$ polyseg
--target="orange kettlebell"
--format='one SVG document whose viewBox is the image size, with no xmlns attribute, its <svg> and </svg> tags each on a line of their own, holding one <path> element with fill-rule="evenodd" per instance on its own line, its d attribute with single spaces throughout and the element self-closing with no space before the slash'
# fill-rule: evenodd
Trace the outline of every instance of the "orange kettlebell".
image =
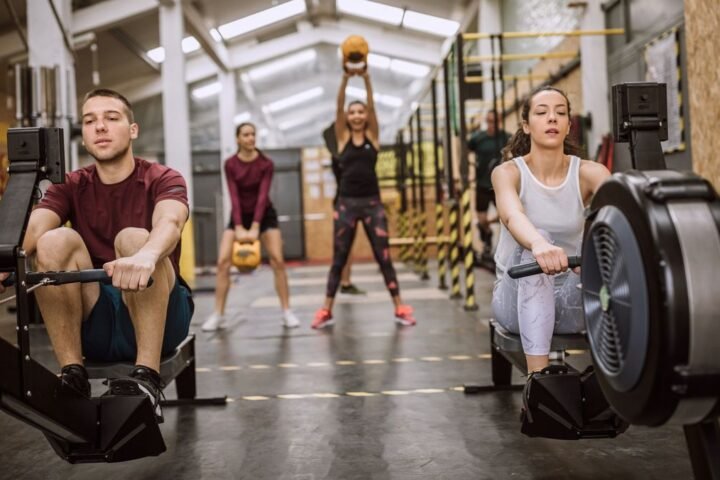
<svg viewBox="0 0 720 480">
<path fill-rule="evenodd" d="M 356 35 L 351 35 L 344 40 L 341 47 L 343 58 L 343 67 L 347 72 L 352 71 L 365 71 L 367 68 L 367 58 L 369 51 L 369 47 L 367 42 L 362 36 Z"/>
<path fill-rule="evenodd" d="M 232 264 L 242 273 L 249 273 L 255 270 L 259 265 L 261 261 L 260 243 L 258 239 L 251 243 L 234 241 L 231 259 Z"/>
</svg>

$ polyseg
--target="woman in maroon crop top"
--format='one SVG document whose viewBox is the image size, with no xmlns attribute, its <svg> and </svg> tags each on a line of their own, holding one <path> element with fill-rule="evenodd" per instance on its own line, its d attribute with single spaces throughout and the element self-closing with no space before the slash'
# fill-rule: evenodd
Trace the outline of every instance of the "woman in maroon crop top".
<svg viewBox="0 0 720 480">
<path fill-rule="evenodd" d="M 289 307 L 289 292 L 287 276 L 283 256 L 281 232 L 278 227 L 277 214 L 269 198 L 269 193 L 274 169 L 272 161 L 256 148 L 255 141 L 256 127 L 250 123 L 241 123 L 236 130 L 238 152 L 224 161 L 224 168 L 232 207 L 230 221 L 222 237 L 218 256 L 215 307 L 213 314 L 202 325 L 203 331 L 213 331 L 226 326 L 225 307 L 230 284 L 230 272 L 233 241 L 254 241 L 259 238 L 269 256 L 275 279 L 275 286 L 283 312 L 283 326 L 290 328 L 299 327 L 299 321 Z"/>
</svg>

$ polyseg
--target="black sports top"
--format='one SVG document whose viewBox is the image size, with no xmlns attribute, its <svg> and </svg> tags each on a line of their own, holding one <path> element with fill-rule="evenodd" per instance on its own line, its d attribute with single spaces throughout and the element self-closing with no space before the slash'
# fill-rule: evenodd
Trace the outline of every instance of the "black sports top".
<svg viewBox="0 0 720 480">
<path fill-rule="evenodd" d="M 342 171 L 338 192 L 340 197 L 366 197 L 379 196 L 379 189 L 378 180 L 375 169 L 377 161 L 377 156 L 378 152 L 369 140 L 365 138 L 363 143 L 359 146 L 354 145 L 351 138 L 346 145 L 339 157 L 340 170 Z"/>
</svg>

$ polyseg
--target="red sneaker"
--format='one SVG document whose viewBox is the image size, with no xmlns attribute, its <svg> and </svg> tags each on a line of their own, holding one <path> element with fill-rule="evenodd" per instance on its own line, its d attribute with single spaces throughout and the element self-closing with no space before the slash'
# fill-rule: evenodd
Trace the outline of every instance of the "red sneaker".
<svg viewBox="0 0 720 480">
<path fill-rule="evenodd" d="M 405 326 L 415 326 L 417 322 L 413 316 L 413 308 L 409 305 L 400 305 L 396 307 L 395 314 L 395 321 L 399 324 Z"/>
<path fill-rule="evenodd" d="M 335 323 L 331 313 L 328 309 L 324 308 L 320 308 L 315 314 L 314 320 L 312 322 L 311 327 L 314 329 L 319 329 L 327 327 Z"/>
</svg>

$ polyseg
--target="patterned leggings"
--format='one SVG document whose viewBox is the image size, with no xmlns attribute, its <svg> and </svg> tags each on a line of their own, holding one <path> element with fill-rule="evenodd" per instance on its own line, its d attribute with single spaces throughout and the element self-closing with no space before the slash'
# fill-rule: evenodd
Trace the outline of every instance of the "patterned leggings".
<svg viewBox="0 0 720 480">
<path fill-rule="evenodd" d="M 496 280 L 493 293 L 492 306 L 495 319 L 510 332 L 520 334 L 524 353 L 528 355 L 548 355 L 553 334 L 563 334 L 578 333 L 584 330 L 585 326 L 583 316 L 581 292 L 577 287 L 580 282 L 580 276 L 571 271 L 552 276 L 540 274 L 518 279 L 511 279 L 506 271 L 500 279 Z M 535 260 L 531 252 L 518 246 L 506 263 L 507 269 L 515 265 L 531 262 Z M 547 232 L 540 231 L 548 239 Z"/>
<path fill-rule="evenodd" d="M 373 251 L 374 256 L 381 269 L 386 286 L 392 296 L 398 296 L 399 290 L 396 275 L 390 256 L 387 222 L 384 209 L 378 196 L 357 198 L 353 197 L 339 197 L 335 205 L 334 214 L 334 247 L 333 262 L 329 273 L 326 291 L 326 297 L 334 297 L 338 289 L 342 270 L 348 259 L 355 235 L 358 221 L 362 221 Z"/>
</svg>

